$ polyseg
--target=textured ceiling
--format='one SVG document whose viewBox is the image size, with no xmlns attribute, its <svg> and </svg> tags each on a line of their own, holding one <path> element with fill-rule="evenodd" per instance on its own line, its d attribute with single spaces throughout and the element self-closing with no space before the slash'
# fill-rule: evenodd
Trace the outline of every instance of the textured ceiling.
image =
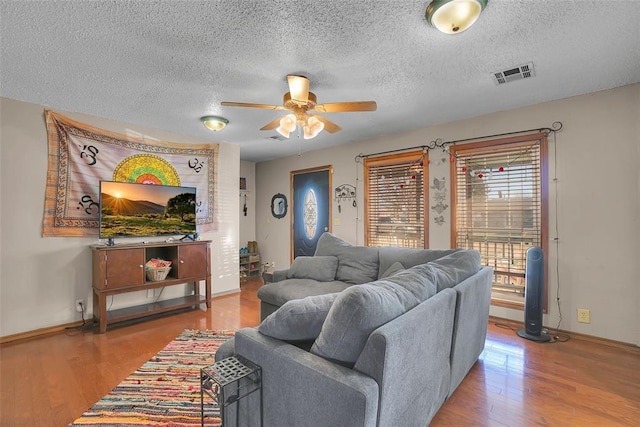
<svg viewBox="0 0 640 427">
<path fill-rule="evenodd" d="M 335 0 L 326 1 L 252 0 L 212 1 L 1 1 L 0 6 L 0 96 L 213 140 L 240 144 L 242 160 L 260 161 L 334 145 L 639 82 L 640 78 L 640 1 L 526 0 L 491 0 L 476 24 L 464 33 L 448 37 L 428 25 L 423 15 L 429 1 Z M 280 104 L 287 89 L 286 74 L 306 74 L 320 103 L 374 99 L 379 104 L 376 112 L 325 114 L 344 129 L 334 134 L 323 132 L 313 140 L 271 140 L 277 132 L 258 129 L 282 113 L 277 111 L 220 106 L 221 101 Z M 535 65 L 535 77 L 497 86 L 491 73 L 531 62 Z M 229 118 L 230 124 L 221 132 L 213 133 L 202 126 L 198 118 L 209 113 Z"/>
</svg>

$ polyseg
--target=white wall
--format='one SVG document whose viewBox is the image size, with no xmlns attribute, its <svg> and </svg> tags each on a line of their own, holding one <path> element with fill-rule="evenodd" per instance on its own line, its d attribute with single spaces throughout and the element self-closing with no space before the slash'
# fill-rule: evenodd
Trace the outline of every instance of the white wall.
<svg viewBox="0 0 640 427">
<path fill-rule="evenodd" d="M 47 140 L 43 106 L 0 97 L 0 267 L 0 335 L 4 336 L 69 323 L 80 319 L 80 314 L 75 311 L 75 299 L 83 298 L 91 311 L 92 297 L 91 252 L 89 246 L 98 243 L 98 238 L 41 237 L 47 167 Z M 239 289 L 238 262 L 238 228 L 239 214 L 237 205 L 239 174 L 239 146 L 220 143 L 218 173 L 218 203 L 219 227 L 217 231 L 201 234 L 202 240 L 211 240 L 212 290 L 214 294 L 234 291 Z M 130 130 L 158 140 L 199 144 L 216 142 L 154 129 L 147 129 L 81 114 L 65 112 L 54 110 L 85 123 L 107 130 L 124 134 Z M 116 295 L 111 308 L 123 307 L 141 302 L 148 302 L 146 292 Z M 185 286 L 167 287 L 162 295 L 163 299 L 185 291 Z"/>
<path fill-rule="evenodd" d="M 256 197 L 255 176 L 255 162 L 240 161 L 240 177 L 246 178 L 247 190 L 239 192 L 239 212 L 240 217 L 239 222 L 239 243 L 240 247 L 246 247 L 248 241 L 256 241 L 256 236 L 255 231 L 256 205 L 255 201 Z M 243 210 L 246 199 L 247 213 L 245 217 Z"/>
<path fill-rule="evenodd" d="M 290 265 L 290 213 L 282 220 L 272 219 L 268 206 L 273 194 L 280 192 L 290 196 L 289 171 L 329 164 L 333 165 L 333 187 L 345 183 L 357 185 L 358 207 L 344 206 L 340 214 L 334 201 L 333 210 L 333 233 L 354 244 L 363 244 L 363 220 L 362 167 L 353 160 L 356 155 L 406 147 L 425 145 L 438 137 L 446 141 L 549 126 L 556 121 L 562 121 L 565 127 L 557 136 L 557 146 L 550 137 L 550 239 L 555 237 L 556 190 L 558 199 L 559 257 L 553 241 L 549 244 L 549 312 L 544 319 L 545 326 L 556 327 L 560 318 L 555 296 L 558 291 L 562 313 L 561 329 L 626 342 L 640 344 L 638 331 L 640 298 L 640 222 L 639 218 L 640 204 L 640 150 L 640 83 L 610 90 L 420 129 L 415 131 L 367 140 L 262 163 L 256 165 L 257 206 L 256 233 L 263 259 L 275 261 L 278 269 Z M 442 227 L 430 222 L 430 248 L 450 248 L 450 209 L 445 212 L 446 222 Z M 449 162 L 437 163 L 442 154 L 436 150 L 430 153 L 429 181 L 444 177 L 449 185 Z M 491 315 L 523 321 L 523 311 L 492 306 Z M 591 309 L 591 324 L 577 323 L 575 311 L 579 308 Z M 557 148 L 558 183 L 554 185 L 554 149 Z M 302 143 L 309 150 L 314 146 L 311 139 Z M 559 260 L 560 282 L 554 275 Z"/>
</svg>

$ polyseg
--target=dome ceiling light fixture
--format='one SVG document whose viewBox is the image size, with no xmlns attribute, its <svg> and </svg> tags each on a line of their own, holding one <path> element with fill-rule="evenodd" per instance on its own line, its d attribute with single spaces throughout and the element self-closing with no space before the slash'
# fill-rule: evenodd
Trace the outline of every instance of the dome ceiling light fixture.
<svg viewBox="0 0 640 427">
<path fill-rule="evenodd" d="M 219 131 L 223 129 L 227 125 L 229 121 L 223 117 L 210 115 L 208 116 L 204 116 L 199 119 L 203 124 L 207 128 L 212 131 Z"/>
<path fill-rule="evenodd" d="M 426 18 L 429 23 L 445 34 L 457 34 L 463 32 L 473 25 L 481 13 L 487 5 L 488 0 L 433 0 L 428 6 L 426 10 Z"/>
</svg>

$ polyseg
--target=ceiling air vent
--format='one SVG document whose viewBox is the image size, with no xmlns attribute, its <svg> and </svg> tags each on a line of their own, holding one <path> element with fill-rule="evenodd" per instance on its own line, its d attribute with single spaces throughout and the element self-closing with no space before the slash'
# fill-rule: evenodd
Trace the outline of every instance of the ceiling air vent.
<svg viewBox="0 0 640 427">
<path fill-rule="evenodd" d="M 286 138 L 284 136 L 277 134 L 278 135 L 273 135 L 267 138 L 266 139 L 278 141 L 284 141 Z"/>
<path fill-rule="evenodd" d="M 494 80 L 497 85 L 505 84 L 511 82 L 522 79 L 529 78 L 535 76 L 534 67 L 532 62 L 502 71 L 496 72 L 492 74 Z"/>
</svg>

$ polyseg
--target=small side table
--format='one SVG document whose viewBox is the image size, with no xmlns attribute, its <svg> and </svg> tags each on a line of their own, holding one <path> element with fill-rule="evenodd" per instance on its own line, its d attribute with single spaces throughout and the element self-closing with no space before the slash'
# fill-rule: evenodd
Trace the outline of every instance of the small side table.
<svg viewBox="0 0 640 427">
<path fill-rule="evenodd" d="M 205 393 L 219 404 L 222 427 L 226 427 L 225 422 L 225 412 L 227 407 L 233 403 L 237 403 L 236 425 L 238 425 L 239 417 L 239 401 L 257 391 L 260 393 L 260 426 L 262 426 L 263 415 L 262 410 L 262 398 L 261 367 L 239 356 L 231 356 L 201 369 L 200 381 L 201 389 L 201 425 L 204 427 L 204 399 Z"/>
</svg>

